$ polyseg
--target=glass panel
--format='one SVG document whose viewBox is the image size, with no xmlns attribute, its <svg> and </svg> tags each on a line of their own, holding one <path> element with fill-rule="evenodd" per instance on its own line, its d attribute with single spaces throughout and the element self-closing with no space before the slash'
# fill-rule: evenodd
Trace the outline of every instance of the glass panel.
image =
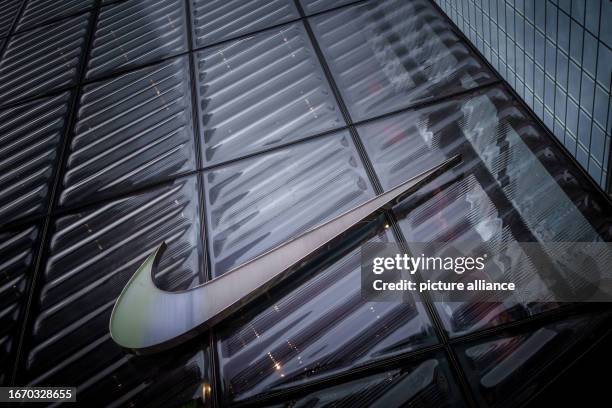
<svg viewBox="0 0 612 408">
<path fill-rule="evenodd" d="M 187 57 L 181 57 L 147 68 L 83 87 L 74 135 L 71 143 L 60 203 L 66 206 L 127 192 L 185 172 L 195 170 L 196 166 L 192 112 L 191 83 Z"/>
<path fill-rule="evenodd" d="M 71 107 L 71 93 L 64 93 L 54 97 L 42 99 L 8 109 L 0 110 L 0 225 L 25 217 L 46 212 L 48 199 L 53 186 L 56 163 Z"/>
<path fill-rule="evenodd" d="M 236 0 L 190 0 L 193 19 L 193 38 L 195 47 L 200 47 L 235 37 L 298 18 L 299 14 L 292 0 L 254 0 L 250 1 Z"/>
<path fill-rule="evenodd" d="M 78 402 L 86 406 L 100 406 L 102 401 L 108 405 L 131 407 L 185 407 L 200 406 L 202 400 L 210 402 L 211 365 L 208 351 L 198 347 L 180 348 L 167 355 L 159 355 L 152 359 L 140 358 L 126 358 L 125 353 L 118 355 L 105 344 L 95 351 L 105 360 L 109 355 L 118 361 L 108 367 L 101 366 L 99 371 L 91 374 L 85 383 L 77 385 Z M 73 377 L 68 376 L 63 380 L 53 379 L 55 385 L 60 386 L 70 379 L 74 382 L 78 375 L 92 371 L 91 357 L 80 358 L 72 367 Z M 64 369 L 59 372 L 64 375 Z"/>
<path fill-rule="evenodd" d="M 89 28 L 90 12 L 61 22 L 21 33 L 10 38 L 0 62 L 0 104 L 6 103 L 46 93 L 62 87 L 74 85 L 78 80 L 78 69 L 86 44 L 86 36 Z"/>
<path fill-rule="evenodd" d="M 592 241 L 601 238 L 572 200 L 583 203 L 589 192 L 579 187 L 585 185 L 583 177 L 560 153 L 501 88 L 494 88 L 468 96 L 453 99 L 426 108 L 397 115 L 359 127 L 358 131 L 384 188 L 388 189 L 419 173 L 432 165 L 458 153 L 463 154 L 463 164 L 400 206 L 396 211 L 406 242 L 418 242 L 462 240 L 491 244 L 513 241 Z M 509 297 L 505 303 L 468 304 L 464 303 L 438 304 L 437 308 L 447 330 L 454 336 L 492 325 L 523 318 L 556 304 L 521 304 Z M 538 274 L 523 277 L 535 288 L 542 284 Z M 586 212 L 598 209 L 598 204 L 592 203 Z"/>
<path fill-rule="evenodd" d="M 277 405 L 279 407 L 305 408 L 320 407 L 427 407 L 447 408 L 467 406 L 449 369 L 448 364 L 442 357 L 437 356 L 421 362 L 412 364 L 405 367 L 366 377 L 318 391 L 312 392 L 308 396 Z"/>
<path fill-rule="evenodd" d="M 300 0 L 300 3 L 306 15 L 309 15 L 331 9 L 337 7 L 355 2 L 355 0 Z"/>
<path fill-rule="evenodd" d="M 13 21 L 16 15 L 19 11 L 22 0 L 5 0 L 0 5 L 0 37 L 3 37 L 9 34 L 10 28 Z M 0 41 L 0 46 L 2 45 L 2 41 Z"/>
<path fill-rule="evenodd" d="M 293 386 L 425 346 L 435 344 L 436 338 L 422 303 L 366 302 L 361 295 L 360 251 L 357 247 L 348 254 L 327 255 L 324 263 L 299 271 L 289 284 L 275 289 L 265 301 L 251 306 L 219 334 L 218 352 L 226 399 L 239 400 Z M 392 236 L 387 232 L 377 236 L 370 242 L 390 242 Z M 375 231 L 383 228 L 381 219 L 366 229 Z M 357 245 L 367 238 L 360 234 L 353 244 Z"/>
<path fill-rule="evenodd" d="M 471 53 L 452 31 L 448 25 L 427 0 L 404 1 L 392 0 L 360 4 L 311 18 L 313 29 L 337 84 L 354 120 L 361 120 L 399 109 L 424 100 L 471 88 L 488 81 L 492 78 L 491 74 Z"/>
<path fill-rule="evenodd" d="M 344 125 L 344 121 L 302 24 L 298 23 L 261 33 L 248 38 L 203 51 L 197 54 L 198 86 L 202 125 L 202 150 L 205 165 L 242 157 L 250 153 L 289 142 Z"/>
<path fill-rule="evenodd" d="M 162 258 L 156 279 L 160 287 L 170 290 L 184 289 L 199 283 L 201 262 L 198 186 L 194 177 L 179 180 L 162 188 L 113 201 L 54 220 L 49 257 L 39 277 L 40 297 L 34 300 L 36 320 L 31 333 L 31 347 L 27 355 L 27 377 L 32 384 L 58 385 L 71 383 L 79 386 L 79 398 L 90 387 L 97 387 L 108 381 L 115 384 L 105 389 L 105 398 L 118 398 L 133 388 L 148 382 L 139 375 L 125 375 L 123 370 L 134 371 L 139 359 L 126 358 L 126 354 L 110 337 L 108 328 L 111 311 L 116 298 L 126 283 L 148 255 L 164 240 L 169 244 Z M 184 348 L 169 356 L 160 356 L 159 364 L 170 364 L 167 359 L 195 352 Z M 74 383 L 80 379 L 84 384 Z"/>
<path fill-rule="evenodd" d="M 95 30 L 93 44 L 88 64 L 87 78 L 95 77 L 108 74 L 116 70 L 140 66 L 187 51 L 185 4 L 185 0 L 164 0 L 152 2 L 144 2 L 137 0 L 133 0 L 101 8 Z"/>
<path fill-rule="evenodd" d="M 0 232 L 0 348 L 0 385 L 8 385 L 11 378 L 13 366 L 18 344 L 22 323 L 20 319 L 27 303 L 28 283 L 32 276 L 35 262 L 37 243 L 40 229 L 38 225 L 18 230 Z"/>
<path fill-rule="evenodd" d="M 46 22 L 56 20 L 85 11 L 95 6 L 95 0 L 26 0 L 26 4 L 23 10 L 18 24 L 16 30 L 20 31 L 33 26 L 38 26 Z"/>
<path fill-rule="evenodd" d="M 567 362 L 577 359 L 589 346 L 595 342 L 610 323 L 610 314 L 606 317 L 598 316 L 587 316 L 549 324 L 527 333 L 497 336 L 492 339 L 475 342 L 457 347 L 459 359 L 467 375 L 480 406 L 502 406 L 505 401 L 512 400 L 514 405 L 518 406 L 555 378 L 558 373 L 567 367 Z"/>
<path fill-rule="evenodd" d="M 218 276 L 239 265 L 305 231 L 375 196 L 348 131 L 346 131 L 281 149 L 214 169 L 205 173 L 206 207 L 210 257 L 214 276 Z"/>
</svg>

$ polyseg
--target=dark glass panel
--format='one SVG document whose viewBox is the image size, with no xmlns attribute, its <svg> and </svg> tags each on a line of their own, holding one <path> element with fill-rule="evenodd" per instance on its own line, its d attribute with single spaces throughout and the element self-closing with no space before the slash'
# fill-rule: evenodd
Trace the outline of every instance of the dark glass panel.
<svg viewBox="0 0 612 408">
<path fill-rule="evenodd" d="M 54 97 L 41 99 L 7 109 L 0 110 L 0 226 L 24 217 L 43 214 L 47 212 L 48 199 L 53 185 L 61 143 L 65 132 L 66 124 L 71 107 L 71 93 L 64 93 Z"/>
<path fill-rule="evenodd" d="M 164 240 L 168 243 L 168 248 L 163 255 L 156 279 L 160 287 L 170 290 L 184 289 L 198 284 L 200 280 L 201 261 L 198 191 L 197 180 L 193 177 L 178 180 L 171 184 L 148 192 L 123 198 L 72 214 L 63 216 L 54 220 L 49 256 L 39 278 L 40 291 L 34 301 L 34 321 L 26 343 L 27 362 L 22 380 L 26 384 L 58 386 L 69 384 L 78 387 L 78 399 L 84 405 L 126 405 L 133 400 L 152 398 L 154 403 L 164 406 L 166 395 L 192 394 L 202 389 L 203 366 L 201 344 L 192 344 L 149 359 L 128 354 L 112 341 L 108 329 L 110 314 L 115 300 L 130 277 L 147 256 Z M 155 388 L 158 383 L 173 383 L 173 391 L 169 394 L 166 389 Z"/>
<path fill-rule="evenodd" d="M 382 408 L 395 407 L 433 407 L 446 408 L 467 406 L 460 393 L 446 361 L 440 355 L 426 360 L 408 365 L 404 367 L 373 375 L 311 393 L 307 396 L 276 405 L 278 407 L 306 408 L 319 407 L 378 407 Z"/>
<path fill-rule="evenodd" d="M 348 254 L 343 249 L 327 255 L 323 264 L 319 263 L 298 272 L 292 282 L 272 291 L 266 300 L 251 306 L 237 318 L 228 323 L 219 335 L 218 351 L 226 398 L 230 400 L 239 400 L 291 387 L 352 369 L 384 358 L 388 358 L 437 343 L 434 330 L 421 302 L 407 300 L 403 303 L 393 302 L 369 302 L 361 295 L 360 251 L 358 246 L 370 235 L 384 228 L 384 221 L 379 219 L 350 240 L 353 248 Z M 381 232 L 369 242 L 391 242 L 390 232 Z"/>
<path fill-rule="evenodd" d="M 78 80 L 78 68 L 83 56 L 86 45 L 86 37 L 89 29 L 91 13 L 86 13 L 69 19 L 18 34 L 10 38 L 0 62 L 0 105 L 25 98 L 43 94 L 63 87 L 75 85 Z"/>
<path fill-rule="evenodd" d="M 592 201 L 593 195 L 584 178 L 539 128 L 525 114 L 511 97 L 499 87 L 467 96 L 456 98 L 424 108 L 397 115 L 359 127 L 358 131 L 384 188 L 388 189 L 439 162 L 458 153 L 463 154 L 463 164 L 400 206 L 396 212 L 407 242 L 430 242 L 461 241 L 487 244 L 493 246 L 512 241 L 601 241 L 597 228 L 587 219 L 596 220 L 602 209 Z M 515 297 L 509 297 L 504 303 L 464 303 L 438 304 L 437 308 L 448 331 L 455 335 L 522 318 L 555 307 L 555 303 L 525 304 Z M 523 277 L 532 289 L 542 291 L 542 296 L 554 301 L 554 294 L 544 287 L 540 274 L 532 273 Z"/>
<path fill-rule="evenodd" d="M 69 206 L 135 190 L 140 187 L 186 172 L 195 170 L 196 166 L 192 112 L 190 75 L 187 57 L 181 57 L 147 68 L 121 75 L 112 79 L 83 86 L 74 134 L 71 144 L 64 177 L 64 187 L 60 200 L 61 205 Z"/>
<path fill-rule="evenodd" d="M 392 0 L 363 3 L 311 18 L 312 27 L 344 100 L 354 120 L 360 120 L 400 109 L 420 101 L 475 87 L 492 79 L 492 75 L 451 30 L 448 24 L 427 0 L 404 1 Z"/>
<path fill-rule="evenodd" d="M 464 368 L 479 404 L 483 406 L 503 406 L 505 401 L 512 401 L 512 406 L 519 406 L 554 379 L 558 373 L 579 356 L 602 335 L 602 333 L 610 323 L 610 316 L 588 315 L 550 324 L 523 333 L 511 335 L 499 335 L 487 340 L 481 340 L 457 347 L 460 362 Z M 591 372 L 584 375 L 596 375 Z"/>
<path fill-rule="evenodd" d="M 301 23 L 297 23 L 257 34 L 248 38 L 202 51 L 197 54 L 198 86 L 202 128 L 202 147 L 204 164 L 208 165 L 242 157 L 254 152 L 297 140 L 345 125 L 344 121 L 307 35 Z"/>
<path fill-rule="evenodd" d="M 205 173 L 206 206 L 209 247 L 213 275 L 218 276 L 315 226 L 348 210 L 374 196 L 364 168 L 349 133 L 345 131 L 288 147 L 216 168 Z"/>
<path fill-rule="evenodd" d="M 27 302 L 27 295 L 28 283 L 32 277 L 36 258 L 40 226 L 32 226 L 19 230 L 0 232 L 0 385 L 7 385 L 10 381 L 21 328 L 23 315 Z"/>
<path fill-rule="evenodd" d="M 252 0 L 248 1 L 240 0 L 190 0 L 193 19 L 193 31 L 194 46 L 199 47 L 225 40 L 298 18 L 299 16 L 293 0 Z"/>
<path fill-rule="evenodd" d="M 87 78 L 108 74 L 116 70 L 139 66 L 178 54 L 187 51 L 185 0 L 158 0 L 151 2 L 145 2 L 137 0 L 130 0 L 106 7 L 100 10 L 95 30 L 93 43 L 88 64 Z"/>
</svg>

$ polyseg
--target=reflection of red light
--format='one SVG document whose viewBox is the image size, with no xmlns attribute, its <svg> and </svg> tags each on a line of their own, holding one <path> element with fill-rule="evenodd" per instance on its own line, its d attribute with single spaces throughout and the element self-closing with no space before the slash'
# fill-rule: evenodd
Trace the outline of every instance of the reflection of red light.
<svg viewBox="0 0 612 408">
<path fill-rule="evenodd" d="M 386 125 L 383 131 L 385 135 L 392 135 L 389 139 L 389 144 L 393 144 L 402 140 L 408 138 L 408 134 L 406 131 L 405 126 L 401 126 L 400 124 L 394 123 L 387 126 Z"/>
<path fill-rule="evenodd" d="M 401 131 L 393 134 L 392 138 L 390 140 L 391 143 L 396 143 L 402 140 L 407 138 L 407 135 L 405 131 Z"/>
<path fill-rule="evenodd" d="M 381 82 L 374 82 L 369 85 L 369 93 L 372 94 L 378 93 L 382 88 L 382 85 L 379 83 Z"/>
</svg>

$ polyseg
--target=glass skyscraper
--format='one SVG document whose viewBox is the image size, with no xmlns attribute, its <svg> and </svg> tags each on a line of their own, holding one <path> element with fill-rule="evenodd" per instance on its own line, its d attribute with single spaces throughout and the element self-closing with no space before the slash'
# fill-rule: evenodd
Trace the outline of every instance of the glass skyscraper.
<svg viewBox="0 0 612 408">
<path fill-rule="evenodd" d="M 612 67 L 612 26 L 608 21 L 612 15 L 612 2 L 603 0 L 435 0 L 438 4 L 492 65 L 527 103 L 558 139 L 598 183 L 610 193 L 612 189 L 612 181 L 608 176 L 610 169 L 609 161 L 612 131 L 612 98 L 611 89 Z"/>
</svg>

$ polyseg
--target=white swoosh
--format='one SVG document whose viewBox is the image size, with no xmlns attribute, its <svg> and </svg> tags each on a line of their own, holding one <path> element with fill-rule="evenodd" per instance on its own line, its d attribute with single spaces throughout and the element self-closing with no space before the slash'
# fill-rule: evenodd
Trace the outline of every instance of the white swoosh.
<svg viewBox="0 0 612 408">
<path fill-rule="evenodd" d="M 228 272 L 197 287 L 184 291 L 170 292 L 159 289 L 154 283 L 153 276 L 162 253 L 165 248 L 165 242 L 149 256 L 126 285 L 116 302 L 110 318 L 110 334 L 117 344 L 138 354 L 161 351 L 183 342 L 210 328 L 298 269 L 312 256 L 330 247 L 333 243 L 355 227 L 368 221 L 374 215 L 390 207 L 460 162 L 460 155 L 454 157 L 426 171 L 404 183 L 281 245 Z"/>
</svg>

